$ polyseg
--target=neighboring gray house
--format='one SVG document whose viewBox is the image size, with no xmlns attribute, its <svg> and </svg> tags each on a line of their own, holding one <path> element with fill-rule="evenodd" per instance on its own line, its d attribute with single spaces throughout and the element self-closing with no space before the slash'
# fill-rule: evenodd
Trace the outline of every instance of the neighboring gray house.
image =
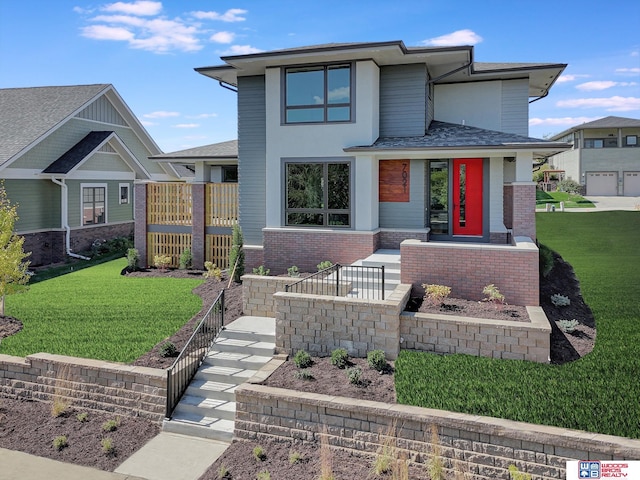
<svg viewBox="0 0 640 480">
<path fill-rule="evenodd" d="M 601 119 L 575 126 L 552 137 L 551 140 L 566 142 L 573 145 L 573 149 L 550 156 L 548 161 L 555 169 L 564 170 L 567 179 L 571 179 L 585 186 L 587 195 L 603 195 L 640 196 L 640 119 L 609 116 Z"/>
<path fill-rule="evenodd" d="M 90 248 L 95 240 L 131 235 L 134 230 L 133 186 L 136 181 L 163 181 L 177 178 L 172 166 L 151 161 L 148 157 L 160 154 L 160 150 L 111 84 L 89 85 L 0 89 L 0 175 L 11 202 L 19 205 L 16 232 L 25 237 L 25 251 L 33 252 L 30 259 L 34 266 L 60 262 L 68 255 L 75 255 Z"/>
</svg>

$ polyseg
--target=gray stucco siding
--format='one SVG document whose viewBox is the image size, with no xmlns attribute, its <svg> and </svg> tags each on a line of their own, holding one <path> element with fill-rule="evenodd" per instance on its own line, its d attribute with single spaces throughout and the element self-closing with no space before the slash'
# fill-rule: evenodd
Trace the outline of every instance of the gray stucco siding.
<svg viewBox="0 0 640 480">
<path fill-rule="evenodd" d="M 379 202 L 379 222 L 380 228 L 402 228 L 409 229 L 424 228 L 425 218 L 425 160 L 411 160 L 410 169 L 410 187 L 409 202 Z"/>
<path fill-rule="evenodd" d="M 416 65 L 388 66 L 380 68 L 380 136 L 419 136 L 425 134 L 427 123 L 427 76 L 426 65 Z"/>
<path fill-rule="evenodd" d="M 5 179 L 4 184 L 7 195 L 12 204 L 18 204 L 18 218 L 15 228 L 18 233 L 52 229 L 61 227 L 60 216 L 61 203 L 60 198 L 60 187 L 48 180 L 37 180 Z"/>
<path fill-rule="evenodd" d="M 266 185 L 265 181 L 266 171 L 266 121 L 265 76 L 238 77 L 238 164 L 239 186 L 239 220 L 243 233 L 245 245 L 263 245 L 262 229 L 266 226 Z"/>
</svg>

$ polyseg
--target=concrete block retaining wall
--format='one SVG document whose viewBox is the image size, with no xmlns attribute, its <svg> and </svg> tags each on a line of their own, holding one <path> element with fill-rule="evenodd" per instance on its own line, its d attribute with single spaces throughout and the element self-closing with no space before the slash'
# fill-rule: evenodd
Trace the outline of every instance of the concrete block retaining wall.
<svg viewBox="0 0 640 480">
<path fill-rule="evenodd" d="M 522 472 L 530 473 L 536 480 L 565 479 L 567 460 L 619 460 L 640 458 L 640 441 L 610 436 L 530 424 L 501 419 L 415 407 L 293 391 L 256 384 L 246 383 L 236 389 L 236 410 L 235 437 L 259 441 L 264 437 L 285 441 L 292 439 L 316 442 L 325 427 L 329 442 L 333 447 L 375 455 L 391 428 L 395 425 L 396 447 L 413 462 L 426 463 L 430 458 L 434 448 L 431 429 L 437 427 L 442 458 L 448 478 L 454 478 L 455 472 L 468 473 L 464 478 L 478 480 L 509 479 L 508 467 L 513 464 Z"/>
<path fill-rule="evenodd" d="M 134 417 L 142 417 L 160 421 L 164 418 L 166 401 L 167 374 L 165 370 L 111 363 L 102 361 L 63 356 L 44 353 L 37 353 L 24 358 L 0 354 L 0 396 L 16 398 L 27 398 L 44 401 L 52 401 L 56 396 L 68 399 L 73 406 Z"/>
<path fill-rule="evenodd" d="M 289 277 L 261 276 L 257 275 L 242 275 L 242 288 L 243 314 L 250 316 L 261 316 L 274 318 L 276 316 L 275 303 L 272 295 L 277 292 L 284 292 L 286 285 L 293 283 L 298 279 Z"/>
<path fill-rule="evenodd" d="M 530 322 L 502 321 L 434 314 L 403 312 L 400 319 L 400 335 L 402 339 L 402 348 L 441 353 L 458 353 L 495 358 L 527 360 L 543 363 L 549 363 L 551 326 L 541 307 L 527 307 Z"/>
<path fill-rule="evenodd" d="M 344 348 L 354 357 L 366 357 L 368 351 L 379 349 L 384 350 L 388 359 L 395 359 L 399 351 L 399 332 L 400 314 L 408 301 L 411 286 L 401 285 L 385 300 L 372 300 L 281 292 L 273 294 L 276 311 L 276 345 L 281 353 L 293 354 L 301 349 L 320 356 L 328 356 L 335 348 Z"/>
</svg>

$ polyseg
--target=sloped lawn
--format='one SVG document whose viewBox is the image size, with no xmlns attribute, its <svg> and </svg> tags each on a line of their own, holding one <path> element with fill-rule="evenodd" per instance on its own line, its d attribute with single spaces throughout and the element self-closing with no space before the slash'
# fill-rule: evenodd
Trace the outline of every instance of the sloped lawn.
<svg viewBox="0 0 640 480">
<path fill-rule="evenodd" d="M 565 208 L 592 208 L 596 206 L 590 201 L 579 195 L 565 192 L 544 192 L 540 190 L 536 190 L 536 208 L 545 208 L 547 203 L 554 205 L 558 211 L 561 202 L 565 202 Z"/>
<path fill-rule="evenodd" d="M 0 344 L 0 353 L 21 356 L 42 352 L 127 363 L 134 360 L 150 350 L 159 342 L 174 333 L 202 308 L 202 299 L 191 292 L 203 281 L 202 276 L 191 279 L 169 278 L 133 278 L 120 275 L 120 271 L 126 266 L 126 259 L 119 259 L 34 284 L 26 293 L 7 296 L 5 315 L 16 317 L 23 322 L 24 328 L 17 334 L 2 340 Z"/>
<path fill-rule="evenodd" d="M 542 365 L 523 361 L 497 360 L 460 355 L 445 356 L 407 351 L 402 351 L 396 363 L 396 392 L 399 403 L 477 414 L 640 439 L 640 213 L 615 211 L 583 214 L 562 213 L 537 215 L 538 240 L 557 252 L 572 265 L 579 280 L 585 302 L 590 305 L 596 319 L 597 337 L 594 351 L 579 360 L 562 365 Z"/>
</svg>

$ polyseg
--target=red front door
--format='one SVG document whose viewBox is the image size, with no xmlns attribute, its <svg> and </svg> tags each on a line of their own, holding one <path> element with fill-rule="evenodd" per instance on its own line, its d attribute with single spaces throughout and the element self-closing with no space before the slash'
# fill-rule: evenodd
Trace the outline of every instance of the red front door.
<svg viewBox="0 0 640 480">
<path fill-rule="evenodd" d="M 454 159 L 453 164 L 453 235 L 458 235 L 481 236 L 483 233 L 483 163 L 482 159 Z"/>
</svg>

